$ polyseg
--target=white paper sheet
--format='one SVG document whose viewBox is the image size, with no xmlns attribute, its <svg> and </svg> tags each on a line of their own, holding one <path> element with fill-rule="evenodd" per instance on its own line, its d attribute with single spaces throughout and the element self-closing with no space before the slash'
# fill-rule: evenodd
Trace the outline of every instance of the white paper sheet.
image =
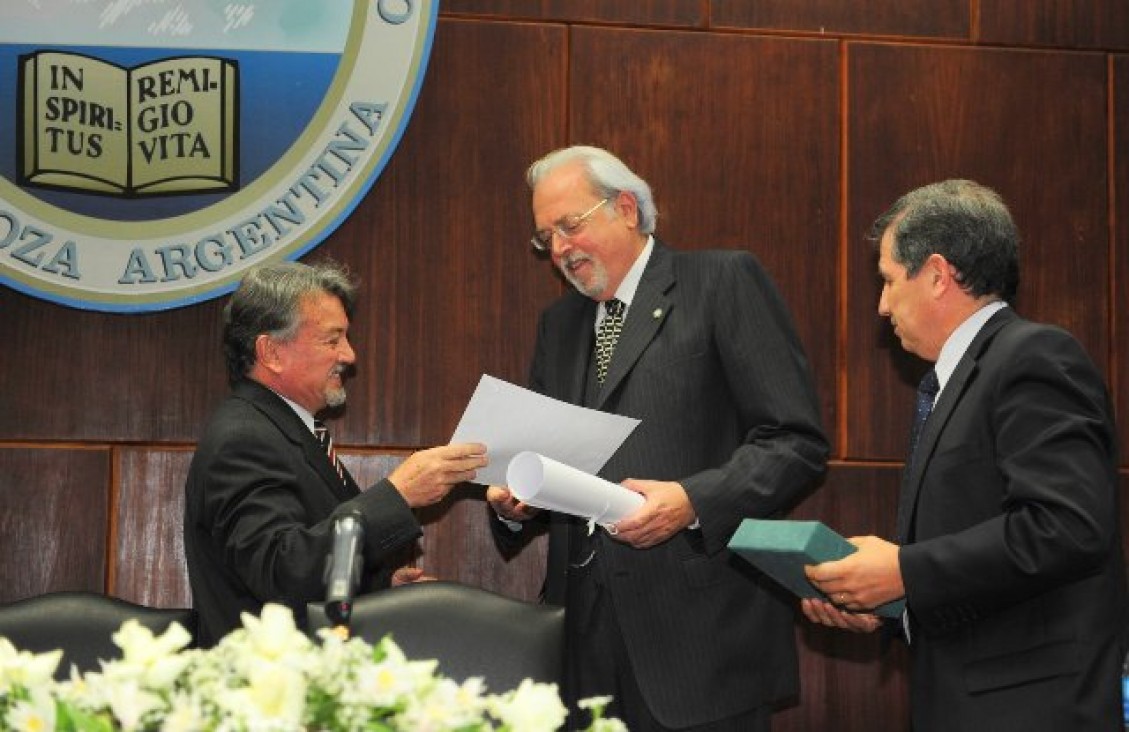
<svg viewBox="0 0 1129 732">
<path fill-rule="evenodd" d="M 519 453 L 531 451 L 592 475 L 599 471 L 639 423 L 639 420 L 576 406 L 537 393 L 484 374 L 466 408 L 450 442 L 480 442 L 487 445 L 489 465 L 479 470 L 474 482 L 486 485 L 507 485 L 506 471 L 511 460 Z"/>
<path fill-rule="evenodd" d="M 529 506 L 558 511 L 592 520 L 601 525 L 614 523 L 636 511 L 644 502 L 643 496 L 620 485 L 586 473 L 533 452 L 522 452 L 512 459 L 507 470 L 508 485 L 513 494 Z"/>
</svg>

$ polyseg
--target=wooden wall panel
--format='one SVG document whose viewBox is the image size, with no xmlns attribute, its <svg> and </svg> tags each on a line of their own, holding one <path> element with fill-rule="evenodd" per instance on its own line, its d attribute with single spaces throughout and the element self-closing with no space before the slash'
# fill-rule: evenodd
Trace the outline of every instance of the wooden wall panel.
<svg viewBox="0 0 1129 732">
<path fill-rule="evenodd" d="M 636 25 L 701 26 L 707 21 L 707 0 L 461 0 L 444 0 L 441 12 L 448 14 L 460 14 L 559 21 L 610 22 Z"/>
<path fill-rule="evenodd" d="M 573 31 L 571 74 L 570 141 L 604 146 L 620 156 L 652 185 L 660 213 L 657 235 L 672 246 L 685 249 L 748 248 L 762 260 L 789 303 L 816 375 L 828 428 L 835 424 L 834 406 L 836 354 L 835 321 L 838 294 L 834 263 L 837 251 L 839 179 L 838 73 L 836 44 L 830 42 L 671 32 L 578 28 Z"/>
<path fill-rule="evenodd" d="M 902 643 L 894 642 L 884 651 L 880 634 L 860 635 L 809 624 L 798 612 L 797 635 L 800 647 L 802 687 L 800 704 L 779 714 L 774 725 L 775 732 L 807 732 L 811 730 L 835 730 L 839 732 L 908 732 L 907 655 Z M 893 535 L 901 472 L 896 466 L 832 463 L 825 483 L 791 514 L 790 518 L 823 521 L 845 536 L 877 535 L 890 539 Z"/>
<path fill-rule="evenodd" d="M 36 447 L 24 445 L 0 446 L 0 558 L 0 604 L 50 591 L 75 590 L 104 591 L 105 585 L 110 469 L 110 451 L 106 449 L 85 449 L 77 447 Z"/>
<path fill-rule="evenodd" d="M 527 245 L 531 226 L 524 170 L 534 158 L 562 141 L 566 35 L 561 27 L 441 20 L 428 73 L 412 122 L 385 172 L 361 205 L 318 254 L 332 254 L 363 276 L 362 300 L 350 335 L 358 352 L 357 379 L 351 384 L 348 411 L 338 431 L 341 445 L 423 446 L 447 442 L 483 372 L 524 385 L 539 309 L 560 292 L 560 285 Z"/>
<path fill-rule="evenodd" d="M 11 386 L 5 390 L 0 417 L 0 439 L 105 440 L 195 440 L 201 421 L 226 385 L 219 342 L 221 302 L 215 302 L 170 312 L 127 316 L 76 310 L 29 297 L 0 286 L 0 313 L 16 316 L 0 317 L 0 341 L 4 349 L 3 364 Z"/>
<path fill-rule="evenodd" d="M 184 485 L 193 452 L 186 449 L 122 448 L 119 453 L 119 485 L 116 501 L 109 594 L 152 607 L 188 607 L 192 605 L 184 552 L 183 531 Z"/>
<path fill-rule="evenodd" d="M 970 3 L 966 0 L 856 0 L 849 2 L 832 0 L 713 0 L 711 4 L 711 22 L 714 27 L 736 27 L 756 29 L 795 30 L 833 34 L 860 34 L 910 36 L 955 39 L 969 39 L 971 30 Z"/>
<path fill-rule="evenodd" d="M 1110 315 L 1113 334 L 1112 357 L 1114 366 L 1111 370 L 1110 381 L 1114 394 L 1116 411 L 1119 416 L 1121 465 L 1129 465 L 1129 55 L 1118 55 L 1111 60 L 1113 102 L 1112 133 L 1114 140 L 1114 157 L 1113 244 L 1110 251 L 1111 264 L 1109 268 L 1113 278 L 1113 300 Z"/>
<path fill-rule="evenodd" d="M 1065 47 L 1070 48 L 1098 48 L 1129 49 L 1129 4 L 1123 0 L 978 0 L 980 20 L 979 38 L 982 42 Z"/>
<path fill-rule="evenodd" d="M 868 44 L 849 44 L 850 101 L 848 216 L 846 378 L 848 457 L 902 458 L 913 389 L 925 366 L 902 352 L 887 323 L 875 315 L 879 290 L 873 246 L 862 239 L 874 218 L 903 193 L 922 184 L 952 177 L 972 178 L 997 190 L 1009 204 L 1023 237 L 1021 286 L 1016 308 L 1029 318 L 1057 323 L 1072 331 L 1104 370 L 1108 372 L 1110 291 L 1108 280 L 1094 276 L 1094 263 L 1108 261 L 1106 62 L 1101 55 Z M 1066 106 L 1056 91 L 1070 88 L 1071 100 Z"/>
</svg>

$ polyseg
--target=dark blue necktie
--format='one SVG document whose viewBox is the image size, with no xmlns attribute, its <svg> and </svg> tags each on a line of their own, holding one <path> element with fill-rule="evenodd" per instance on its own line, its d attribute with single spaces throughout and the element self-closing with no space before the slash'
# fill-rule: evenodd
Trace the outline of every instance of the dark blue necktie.
<svg viewBox="0 0 1129 732">
<path fill-rule="evenodd" d="M 923 377 L 917 389 L 913 424 L 910 435 L 909 447 L 902 479 L 901 493 L 898 506 L 896 524 L 896 536 L 899 544 L 904 544 L 910 538 L 910 521 L 913 511 L 913 502 L 910 487 L 910 476 L 915 460 L 915 455 L 924 426 L 932 411 L 935 399 L 940 387 L 935 371 L 931 368 Z"/>
<path fill-rule="evenodd" d="M 907 470 L 912 466 L 919 439 L 924 426 L 932 411 L 935 399 L 939 389 L 939 382 L 934 370 L 930 369 L 923 377 L 917 388 L 914 420 L 911 431 L 908 454 L 906 462 Z"/>
</svg>

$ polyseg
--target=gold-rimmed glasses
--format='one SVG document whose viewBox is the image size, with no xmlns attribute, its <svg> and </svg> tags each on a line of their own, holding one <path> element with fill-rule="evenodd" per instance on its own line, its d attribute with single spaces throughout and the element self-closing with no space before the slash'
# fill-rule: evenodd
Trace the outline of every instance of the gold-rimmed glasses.
<svg viewBox="0 0 1129 732">
<path fill-rule="evenodd" d="M 539 251 L 548 251 L 552 245 L 552 237 L 554 233 L 564 239 L 570 239 L 581 232 L 585 224 L 600 207 L 609 202 L 611 198 L 604 198 L 583 213 L 564 216 L 553 224 L 550 228 L 536 231 L 530 239 L 532 246 Z"/>
</svg>

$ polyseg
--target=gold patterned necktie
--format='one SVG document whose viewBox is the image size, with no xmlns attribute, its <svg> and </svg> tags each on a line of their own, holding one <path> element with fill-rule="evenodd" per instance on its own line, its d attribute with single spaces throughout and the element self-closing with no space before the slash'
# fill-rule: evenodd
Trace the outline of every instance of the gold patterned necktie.
<svg viewBox="0 0 1129 732">
<path fill-rule="evenodd" d="M 327 454 L 332 465 L 343 483 L 345 483 L 344 467 L 336 454 L 332 438 L 326 426 L 323 422 L 315 420 L 315 434 L 318 440 Z"/>
<path fill-rule="evenodd" d="M 613 352 L 624 322 L 625 304 L 621 301 L 613 298 L 605 303 L 605 316 L 601 322 L 597 332 L 595 345 L 597 370 L 596 374 L 597 382 L 602 384 L 605 380 Z"/>
</svg>

